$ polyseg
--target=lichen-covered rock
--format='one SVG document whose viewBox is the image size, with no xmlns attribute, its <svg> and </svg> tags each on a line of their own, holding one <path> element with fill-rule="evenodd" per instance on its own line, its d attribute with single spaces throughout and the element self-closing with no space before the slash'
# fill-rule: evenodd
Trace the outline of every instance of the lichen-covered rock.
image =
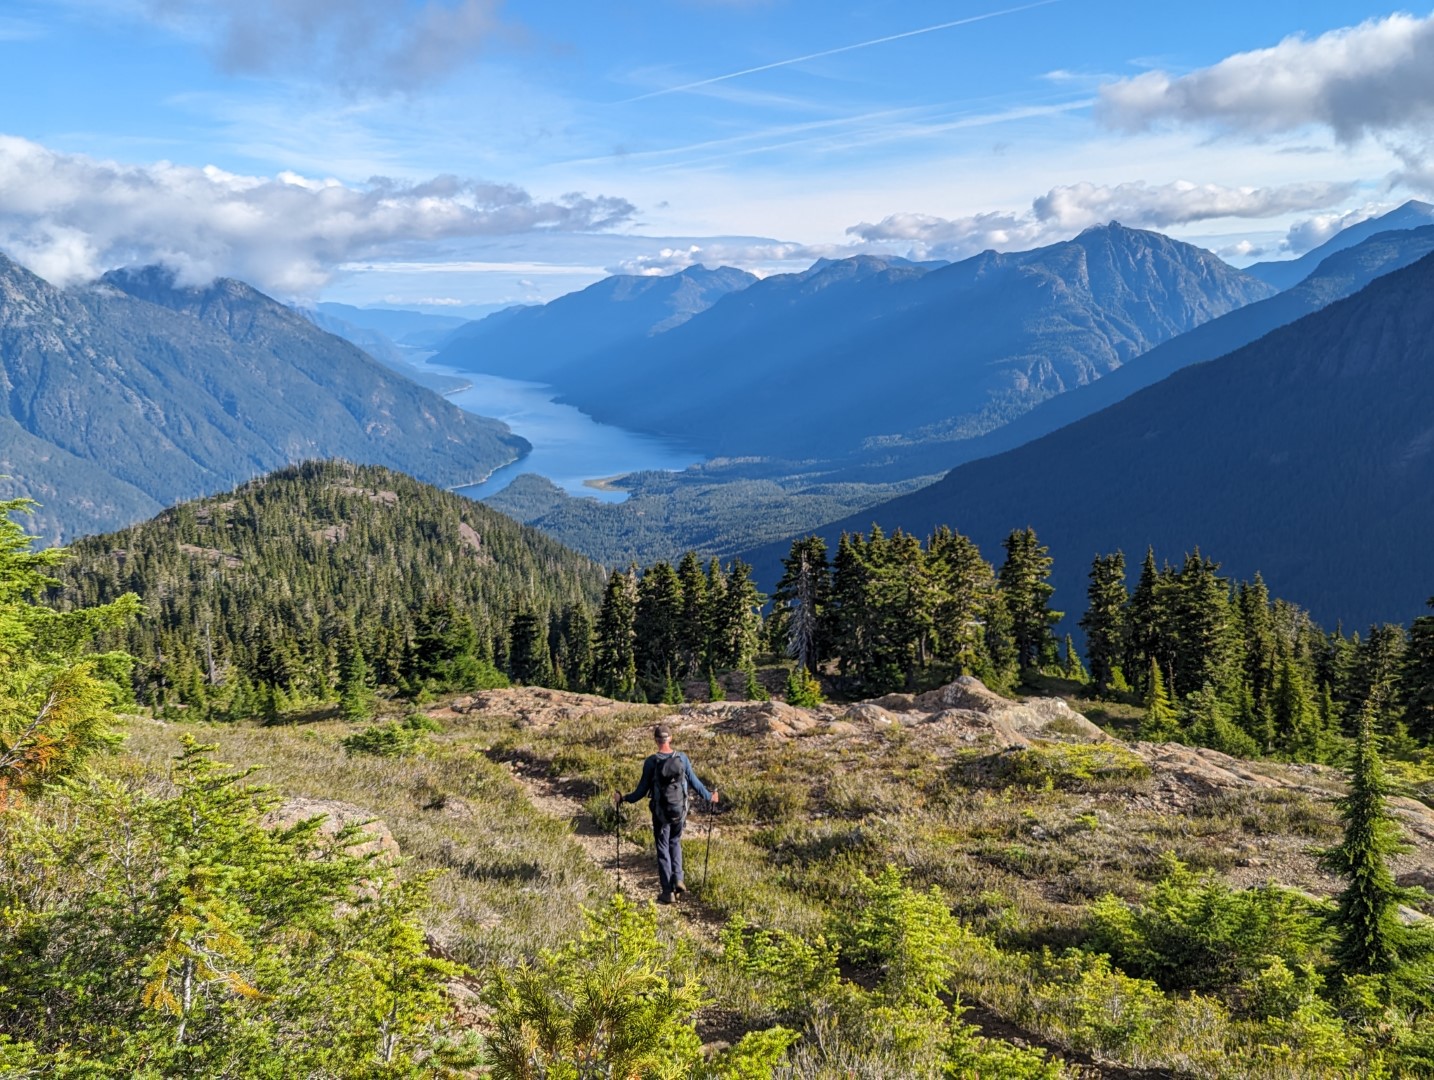
<svg viewBox="0 0 1434 1080">
<path fill-rule="evenodd" d="M 266 814 L 262 821 L 265 828 L 276 829 L 287 828 L 311 818 L 324 816 L 319 828 L 320 836 L 333 836 L 349 825 L 360 825 L 367 839 L 352 845 L 347 849 L 350 854 L 361 856 L 374 855 L 378 861 L 389 863 L 398 860 L 400 853 L 399 845 L 386 824 L 375 818 L 372 813 L 357 806 L 339 801 L 295 797 L 284 801 Z"/>
</svg>

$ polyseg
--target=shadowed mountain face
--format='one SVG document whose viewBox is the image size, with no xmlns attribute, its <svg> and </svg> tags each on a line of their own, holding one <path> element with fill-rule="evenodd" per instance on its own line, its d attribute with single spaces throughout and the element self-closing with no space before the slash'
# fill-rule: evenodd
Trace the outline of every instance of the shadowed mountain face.
<svg viewBox="0 0 1434 1080">
<path fill-rule="evenodd" d="M 1257 263 L 1246 268 L 1246 272 L 1281 289 L 1287 289 L 1301 282 L 1332 254 L 1351 248 L 1382 232 L 1415 229 L 1434 224 L 1434 206 L 1417 200 L 1411 200 L 1387 214 L 1361 222 L 1339 232 L 1329 240 L 1294 260 L 1272 261 Z"/>
<path fill-rule="evenodd" d="M 1012 449 L 1106 408 L 1190 365 L 1220 357 L 1360 289 L 1379 276 L 1408 265 L 1434 251 L 1434 224 L 1414 230 L 1376 234 L 1354 247 L 1330 255 L 1312 274 L 1293 288 L 1215 319 L 1160 345 L 1104 377 L 1046 401 L 1007 424 L 977 438 L 928 444 L 900 452 L 895 465 L 900 474 L 935 472 Z"/>
<path fill-rule="evenodd" d="M 1434 584 L 1434 342 L 1434 256 L 1430 256 L 1218 360 L 1186 368 L 1122 402 L 1015 450 L 958 467 L 936 484 L 819 530 L 830 539 L 877 523 L 923 535 L 942 522 L 970 535 L 989 557 L 1000 557 L 1000 542 L 1011 529 L 1032 525 L 1055 559 L 1055 606 L 1075 615 L 1085 608 L 1085 577 L 1094 554 L 1122 549 L 1136 567 L 1147 545 L 1172 562 L 1197 545 L 1238 578 L 1263 572 L 1272 592 L 1307 606 L 1319 622 L 1355 627 L 1418 616 Z M 754 552 L 753 562 L 771 581 L 785 543 Z"/>
<path fill-rule="evenodd" d="M 629 345 L 683 324 L 729 293 L 741 291 L 757 280 L 752 274 L 728 267 L 711 270 L 697 266 L 669 276 L 614 276 L 540 306 L 510 308 L 455 330 L 443 343 L 432 361 L 460 369 L 534 381 L 550 381 L 558 370 L 615 347 Z"/>
<path fill-rule="evenodd" d="M 1275 291 L 1200 250 L 1156 234 L 1112 226 L 1089 230 L 1072 241 L 1024 253 L 989 253 L 938 269 L 867 256 L 818 264 L 804 273 L 768 278 L 720 301 L 673 330 L 568 364 L 549 376 L 567 400 L 603 420 L 638 429 L 697 440 L 711 452 L 801 458 L 828 457 L 850 452 L 868 440 L 908 433 L 917 441 L 990 430 L 1038 402 L 1105 375 L 1158 343 Z"/>
<path fill-rule="evenodd" d="M 46 504 L 36 522 L 50 540 L 122 525 L 184 498 L 216 490 L 289 462 L 326 455 L 384 464 L 445 486 L 470 482 L 526 452 L 527 445 L 499 422 L 472 416 L 381 366 L 356 347 L 321 331 L 304 317 L 240 282 L 222 279 L 205 288 L 177 288 L 164 270 L 116 272 L 88 289 L 59 290 L 0 255 L 0 471 L 9 475 L 4 491 L 37 497 Z"/>
</svg>

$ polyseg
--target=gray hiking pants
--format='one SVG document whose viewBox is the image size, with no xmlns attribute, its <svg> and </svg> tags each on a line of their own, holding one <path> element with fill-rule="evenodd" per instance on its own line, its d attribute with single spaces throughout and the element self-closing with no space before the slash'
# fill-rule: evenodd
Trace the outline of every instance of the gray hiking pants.
<svg viewBox="0 0 1434 1080">
<path fill-rule="evenodd" d="M 663 894 L 671 894 L 675 885 L 684 880 L 681 840 L 685 819 L 679 819 L 673 822 L 661 821 L 653 814 L 653 827 L 660 888 Z"/>
</svg>

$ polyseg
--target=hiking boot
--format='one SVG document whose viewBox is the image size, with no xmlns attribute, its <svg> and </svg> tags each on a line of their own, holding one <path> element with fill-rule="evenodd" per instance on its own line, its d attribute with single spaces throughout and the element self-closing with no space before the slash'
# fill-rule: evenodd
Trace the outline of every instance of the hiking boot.
<svg viewBox="0 0 1434 1080">
<path fill-rule="evenodd" d="M 657 903 L 661 905 L 670 905 L 674 903 L 674 899 L 672 894 L 668 892 L 664 892 L 657 898 Z"/>
<path fill-rule="evenodd" d="M 688 891 L 684 881 L 678 881 L 673 888 L 673 893 L 677 896 L 681 896 L 687 893 Z"/>
</svg>

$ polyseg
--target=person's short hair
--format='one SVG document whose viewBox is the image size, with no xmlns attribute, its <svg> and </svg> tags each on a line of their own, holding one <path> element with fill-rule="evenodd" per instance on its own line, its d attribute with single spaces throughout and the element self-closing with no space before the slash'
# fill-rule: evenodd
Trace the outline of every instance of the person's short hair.
<svg viewBox="0 0 1434 1080">
<path fill-rule="evenodd" d="M 660 724 L 654 727 L 652 733 L 655 741 L 660 743 L 670 740 L 671 736 L 671 732 L 669 728 Z"/>
</svg>

